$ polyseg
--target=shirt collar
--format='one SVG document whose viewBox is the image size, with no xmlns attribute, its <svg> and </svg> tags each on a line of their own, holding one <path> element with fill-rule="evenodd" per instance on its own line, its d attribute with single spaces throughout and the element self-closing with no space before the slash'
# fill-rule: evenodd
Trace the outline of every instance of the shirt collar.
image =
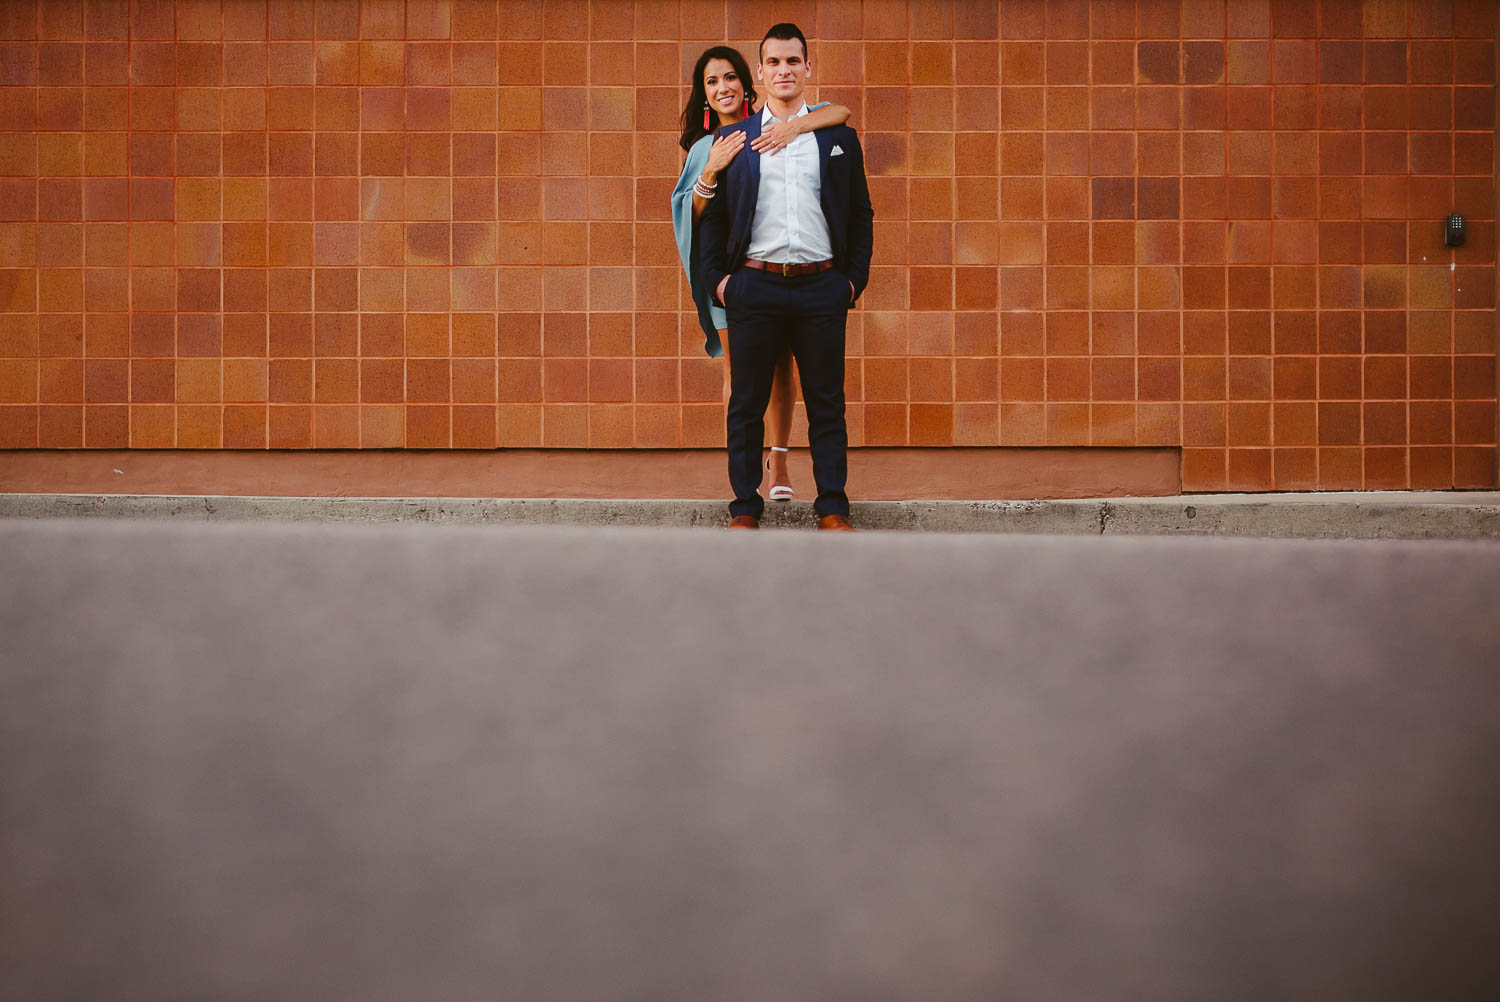
<svg viewBox="0 0 1500 1002">
<path fill-rule="evenodd" d="M 769 102 L 763 108 L 761 119 L 761 123 L 763 128 L 774 122 L 779 121 L 769 110 Z M 809 109 L 804 100 L 798 110 L 789 117 L 794 118 L 801 117 L 809 113 Z"/>
</svg>

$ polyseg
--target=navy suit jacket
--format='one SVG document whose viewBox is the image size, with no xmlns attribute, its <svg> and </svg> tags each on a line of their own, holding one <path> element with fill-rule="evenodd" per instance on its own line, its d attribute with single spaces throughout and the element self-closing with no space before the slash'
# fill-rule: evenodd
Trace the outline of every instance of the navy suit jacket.
<svg viewBox="0 0 1500 1002">
<path fill-rule="evenodd" d="M 834 265 L 854 286 L 856 300 L 868 284 L 873 245 L 873 208 L 870 201 L 862 152 L 855 130 L 843 124 L 812 132 L 820 155 L 821 207 L 828 222 Z M 708 296 L 718 304 L 717 287 L 722 278 L 737 268 L 747 253 L 759 190 L 761 155 L 748 146 L 761 132 L 761 114 L 753 114 L 745 120 L 720 130 L 720 136 L 744 130 L 747 144 L 720 177 L 718 194 L 704 211 L 694 243 L 695 283 L 701 281 Z M 836 146 L 842 150 L 840 156 L 831 155 Z"/>
</svg>

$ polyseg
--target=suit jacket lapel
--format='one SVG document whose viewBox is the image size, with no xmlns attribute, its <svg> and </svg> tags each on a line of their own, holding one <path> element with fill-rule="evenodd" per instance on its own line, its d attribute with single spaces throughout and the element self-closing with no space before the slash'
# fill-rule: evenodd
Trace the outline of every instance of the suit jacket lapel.
<svg viewBox="0 0 1500 1002">
<path fill-rule="evenodd" d="M 751 192 L 760 192 L 760 154 L 750 148 L 750 144 L 760 138 L 760 113 L 752 114 L 745 125 L 745 144 L 744 153 L 751 154 L 745 160 L 745 164 L 750 170 L 747 175 L 750 180 L 750 186 Z"/>
<path fill-rule="evenodd" d="M 747 121 L 746 136 L 746 145 L 740 156 L 746 160 L 745 187 L 736 206 L 736 213 L 742 220 L 740 231 L 748 235 L 753 224 L 754 211 L 758 195 L 760 176 L 760 154 L 750 149 L 748 145 L 760 136 L 761 130 L 761 113 L 753 113 Z"/>
</svg>

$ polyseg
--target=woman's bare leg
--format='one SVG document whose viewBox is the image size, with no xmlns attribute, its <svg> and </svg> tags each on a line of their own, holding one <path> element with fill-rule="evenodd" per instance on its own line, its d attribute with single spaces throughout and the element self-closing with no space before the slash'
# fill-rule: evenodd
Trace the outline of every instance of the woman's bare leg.
<svg viewBox="0 0 1500 1002">
<path fill-rule="evenodd" d="M 791 352 L 789 348 L 777 362 L 770 399 L 765 420 L 767 444 L 784 449 L 788 447 L 796 394 L 796 383 Z M 790 486 L 787 452 L 772 451 L 770 455 L 770 483 L 776 486 Z"/>
</svg>

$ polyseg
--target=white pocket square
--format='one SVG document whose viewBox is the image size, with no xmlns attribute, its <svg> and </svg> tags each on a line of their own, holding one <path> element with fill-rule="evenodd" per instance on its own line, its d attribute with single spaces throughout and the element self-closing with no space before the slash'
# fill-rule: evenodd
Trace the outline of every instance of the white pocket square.
<svg viewBox="0 0 1500 1002">
<path fill-rule="evenodd" d="M 841 147 L 836 145 L 831 149 L 830 157 L 836 156 L 843 155 L 843 151 Z"/>
</svg>

